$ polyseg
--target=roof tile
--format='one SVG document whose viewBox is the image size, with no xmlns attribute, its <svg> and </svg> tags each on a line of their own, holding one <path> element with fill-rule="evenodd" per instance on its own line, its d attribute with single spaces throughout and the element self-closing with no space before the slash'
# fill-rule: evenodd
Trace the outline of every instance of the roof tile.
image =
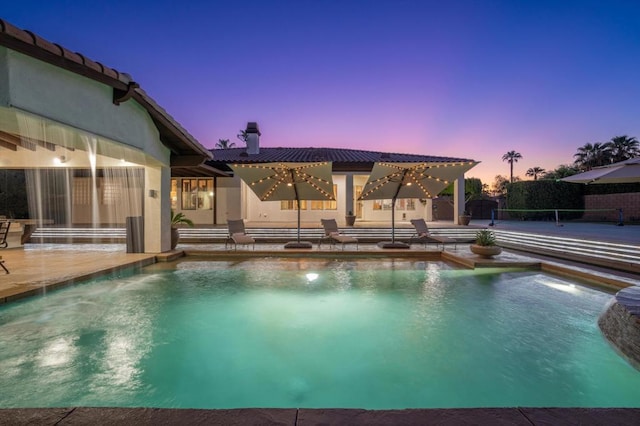
<svg viewBox="0 0 640 426">
<path fill-rule="evenodd" d="M 393 162 L 470 162 L 475 160 L 468 159 L 411 154 L 335 148 L 269 148 L 262 147 L 259 154 L 247 155 L 245 148 L 216 149 L 212 151 L 214 159 L 207 162 L 213 166 L 219 168 L 226 168 L 225 164 L 238 163 L 288 162 L 301 162 L 330 161 L 334 163 L 372 163 L 380 161 Z"/>
<path fill-rule="evenodd" d="M 34 44 L 34 40 L 30 33 L 22 30 L 16 27 L 5 21 L 2 21 L 3 33 L 7 34 L 7 35 L 26 43 L 30 44 Z"/>
<path fill-rule="evenodd" d="M 44 39 L 36 34 L 31 33 L 35 41 L 35 45 L 57 56 L 61 56 L 62 50 L 59 46 Z"/>
</svg>

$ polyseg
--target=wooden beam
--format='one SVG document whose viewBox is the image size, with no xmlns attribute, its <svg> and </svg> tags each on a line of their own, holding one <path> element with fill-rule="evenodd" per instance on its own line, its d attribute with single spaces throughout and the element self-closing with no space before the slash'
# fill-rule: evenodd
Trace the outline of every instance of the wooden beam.
<svg viewBox="0 0 640 426">
<path fill-rule="evenodd" d="M 17 146 L 8 142 L 3 141 L 5 140 L 0 139 L 0 147 L 2 147 L 13 151 L 17 151 Z"/>
<path fill-rule="evenodd" d="M 6 142 L 31 150 L 35 152 L 37 144 L 31 142 L 11 133 L 7 133 L 0 130 L 0 138 Z"/>
<path fill-rule="evenodd" d="M 19 136 L 11 133 L 0 131 L 0 138 L 6 142 L 29 149 L 35 152 L 36 146 L 39 146 L 50 151 L 54 152 L 56 148 L 55 144 L 48 142 L 23 136 Z"/>
</svg>

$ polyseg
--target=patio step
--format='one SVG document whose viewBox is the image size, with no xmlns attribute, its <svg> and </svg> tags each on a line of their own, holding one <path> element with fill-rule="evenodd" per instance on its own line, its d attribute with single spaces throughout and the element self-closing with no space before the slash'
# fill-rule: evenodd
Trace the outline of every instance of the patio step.
<svg viewBox="0 0 640 426">
<path fill-rule="evenodd" d="M 504 230 L 494 230 L 497 242 L 502 247 L 564 259 L 570 260 L 632 272 L 640 273 L 640 246 L 636 245 L 606 242 L 586 239 L 556 236 Z"/>
<path fill-rule="evenodd" d="M 30 243 L 104 242 L 117 242 L 124 243 L 126 239 L 126 228 L 38 228 L 31 236 Z M 180 241 L 186 243 L 220 243 L 226 240 L 228 233 L 226 228 L 179 228 Z M 251 234 L 258 242 L 269 243 L 287 242 L 297 238 L 298 229 L 294 228 L 247 228 L 247 232 Z M 391 239 L 391 230 L 387 228 L 342 228 L 341 233 L 357 238 L 362 242 L 377 242 Z M 476 229 L 439 228 L 430 231 L 435 235 L 452 237 L 464 241 L 473 240 Z M 318 241 L 325 234 L 322 228 L 300 228 L 300 240 Z M 413 228 L 395 228 L 395 238 L 402 241 L 409 240 L 414 234 Z"/>
<path fill-rule="evenodd" d="M 498 244 L 506 248 L 606 267 L 640 274 L 640 246 L 636 245 L 604 242 L 594 240 L 546 235 L 524 232 L 494 229 Z M 126 239 L 126 228 L 38 228 L 31 237 L 30 243 L 66 243 L 79 242 L 102 243 L 124 243 Z M 179 228 L 181 243 L 223 243 L 228 235 L 226 227 L 218 228 Z M 248 232 L 260 243 L 283 243 L 297 239 L 297 228 L 247 228 Z M 357 238 L 363 244 L 391 240 L 391 230 L 387 228 L 340 228 L 343 234 Z M 462 242 L 470 242 L 474 240 L 477 228 L 465 227 L 431 228 L 432 235 L 452 237 Z M 324 235 L 322 228 L 301 228 L 299 239 L 316 242 Z M 408 241 L 414 233 L 414 229 L 405 227 L 395 229 L 395 239 L 401 241 Z"/>
</svg>

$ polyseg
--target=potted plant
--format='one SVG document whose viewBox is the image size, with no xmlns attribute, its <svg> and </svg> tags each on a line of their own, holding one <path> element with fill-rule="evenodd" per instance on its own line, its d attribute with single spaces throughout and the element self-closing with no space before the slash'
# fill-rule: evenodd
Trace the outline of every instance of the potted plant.
<svg viewBox="0 0 640 426">
<path fill-rule="evenodd" d="M 354 216 L 352 212 L 353 211 L 348 211 L 347 215 L 345 217 L 346 225 L 349 226 L 354 226 L 356 218 L 355 214 Z"/>
<path fill-rule="evenodd" d="M 176 213 L 171 209 L 171 250 L 175 249 L 177 245 L 179 239 L 179 235 L 178 226 L 181 225 L 186 225 L 190 227 L 195 226 L 191 219 L 187 218 L 182 212 Z"/>
<path fill-rule="evenodd" d="M 459 215 L 459 219 L 458 223 L 461 225 L 468 226 L 470 222 L 471 218 L 471 214 L 467 211 L 465 209 L 461 215 Z"/>
<path fill-rule="evenodd" d="M 482 257 L 489 258 L 496 255 L 501 254 L 502 248 L 496 245 L 496 241 L 494 233 L 489 230 L 485 229 L 477 232 L 476 235 L 476 242 L 470 246 L 471 251 L 476 254 Z"/>
</svg>

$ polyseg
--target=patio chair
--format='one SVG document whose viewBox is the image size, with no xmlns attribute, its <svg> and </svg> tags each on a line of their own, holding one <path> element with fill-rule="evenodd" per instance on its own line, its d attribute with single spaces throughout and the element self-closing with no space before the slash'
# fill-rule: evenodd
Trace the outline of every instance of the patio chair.
<svg viewBox="0 0 640 426">
<path fill-rule="evenodd" d="M 8 246 L 7 239 L 8 233 L 10 226 L 11 222 L 7 221 L 0 221 L 0 248 L 5 248 Z M 4 264 L 4 261 L 0 255 L 0 267 L 5 270 L 6 273 L 9 274 L 9 270 L 7 268 Z"/>
<path fill-rule="evenodd" d="M 8 246 L 7 239 L 9 230 L 11 223 L 11 222 L 4 220 L 6 221 L 0 221 L 0 248 L 5 248 Z"/>
<path fill-rule="evenodd" d="M 237 250 L 237 244 L 246 245 L 252 244 L 255 251 L 255 239 L 250 235 L 246 233 L 243 219 L 239 219 L 237 220 L 229 220 L 227 221 L 229 232 L 229 234 L 225 242 L 225 249 L 227 249 L 228 245 L 232 243 L 234 246 L 234 250 Z"/>
<path fill-rule="evenodd" d="M 319 240 L 319 247 L 320 249 L 323 241 L 328 241 L 331 245 L 335 245 L 335 243 L 340 243 L 343 251 L 345 244 L 356 243 L 356 250 L 358 250 L 358 242 L 357 238 L 345 235 L 340 233 L 335 219 L 321 219 L 321 222 L 324 228 L 325 235 Z"/>
<path fill-rule="evenodd" d="M 411 219 L 410 222 L 414 226 L 415 230 L 415 234 L 410 238 L 409 244 L 416 243 L 421 243 L 425 244 L 425 249 L 427 243 L 434 242 L 438 244 L 442 244 L 443 251 L 446 243 L 454 244 L 454 250 L 457 246 L 457 240 L 449 237 L 441 236 L 436 236 L 430 233 L 427 225 L 424 219 Z"/>
</svg>

